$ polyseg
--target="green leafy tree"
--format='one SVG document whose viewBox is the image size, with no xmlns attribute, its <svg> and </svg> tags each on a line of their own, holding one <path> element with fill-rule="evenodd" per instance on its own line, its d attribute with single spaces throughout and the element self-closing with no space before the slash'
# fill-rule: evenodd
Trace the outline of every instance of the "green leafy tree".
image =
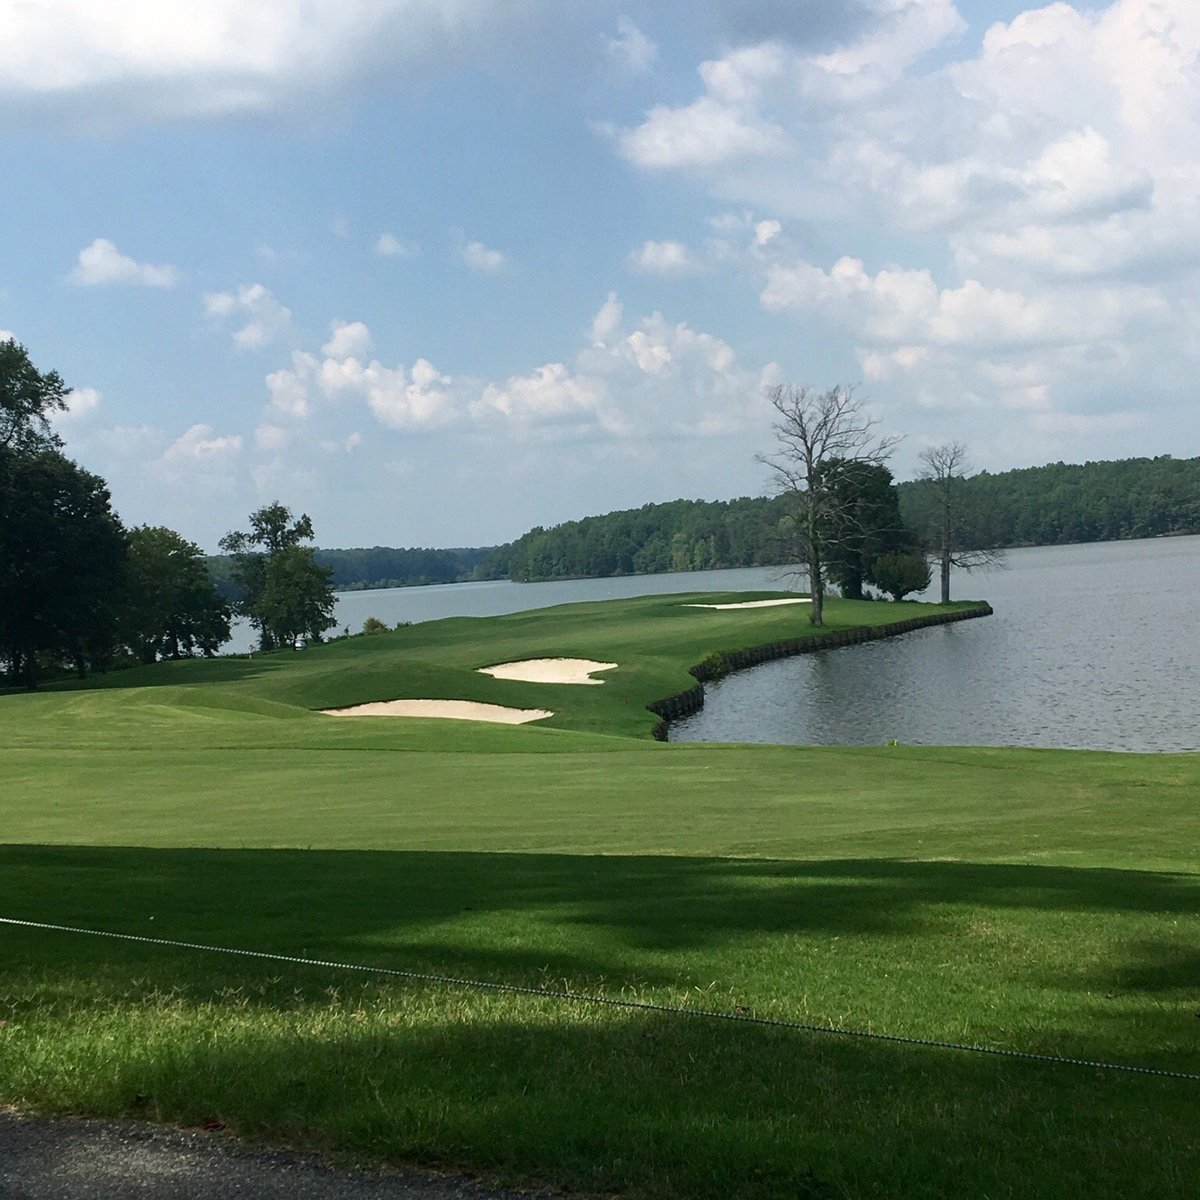
<svg viewBox="0 0 1200 1200">
<path fill-rule="evenodd" d="M 319 641 L 324 633 L 336 623 L 333 614 L 335 600 L 330 583 L 330 570 L 315 563 L 313 548 L 292 545 L 285 547 L 269 557 L 265 573 L 264 589 L 260 604 L 261 618 L 276 646 L 296 645 L 302 637 Z"/>
<path fill-rule="evenodd" d="M 0 448 L 0 659 L 12 684 L 34 688 L 42 671 L 70 666 L 82 677 L 90 667 L 103 669 L 112 662 L 125 589 L 126 534 L 112 507 L 104 480 L 82 469 L 54 448 L 19 452 Z"/>
<path fill-rule="evenodd" d="M 230 607 L 210 581 L 201 549 L 166 527 L 141 526 L 129 532 L 128 575 L 128 596 L 122 617 L 122 640 L 141 662 L 152 663 L 160 657 L 176 659 L 200 653 L 212 656 L 230 636 Z"/>
<path fill-rule="evenodd" d="M 21 453 L 59 447 L 62 442 L 50 428 L 49 419 L 55 412 L 65 411 L 70 390 L 56 371 L 40 373 L 33 364 L 24 346 L 10 338 L 0 342 L 0 450 Z"/>
<path fill-rule="evenodd" d="M 894 601 L 902 600 L 905 595 L 921 591 L 928 587 L 932 577 L 930 565 L 923 555 L 912 553 L 902 554 L 886 554 L 878 556 L 872 564 L 872 581 L 884 592 L 890 595 Z"/>
<path fill-rule="evenodd" d="M 312 522 L 305 513 L 294 520 L 288 507 L 276 502 L 251 513 L 249 532 L 233 531 L 222 539 L 219 546 L 234 557 L 232 579 L 240 594 L 234 609 L 248 618 L 259 633 L 261 649 L 269 649 L 295 644 L 302 636 L 316 641 L 335 624 L 333 616 L 334 597 L 331 582 L 332 570 L 315 562 L 315 549 L 299 544 L 314 537 Z"/>
<path fill-rule="evenodd" d="M 117 616 L 122 599 L 126 550 L 124 529 L 113 511 L 105 481 L 77 466 L 60 452 L 61 440 L 50 427 L 50 417 L 65 409 L 69 390 L 57 372 L 38 372 L 24 347 L 11 338 L 0 342 L 0 667 L 14 684 L 34 687 L 43 669 L 58 670 L 69 665 L 82 675 L 91 667 L 107 667 L 115 651 Z"/>
<path fill-rule="evenodd" d="M 917 540 L 905 524 L 900 512 L 898 496 L 891 471 L 880 463 L 867 461 L 846 462 L 835 460 L 828 464 L 827 471 L 833 501 L 828 512 L 827 542 L 829 547 L 826 567 L 830 580 L 837 584 L 842 595 L 849 599 L 862 600 L 864 583 L 883 584 L 874 576 L 874 564 L 881 555 L 894 555 L 916 550 Z"/>
</svg>

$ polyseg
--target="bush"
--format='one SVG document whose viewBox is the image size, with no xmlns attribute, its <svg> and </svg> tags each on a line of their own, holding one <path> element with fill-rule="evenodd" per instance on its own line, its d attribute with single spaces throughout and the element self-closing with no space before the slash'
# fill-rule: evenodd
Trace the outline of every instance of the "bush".
<svg viewBox="0 0 1200 1200">
<path fill-rule="evenodd" d="M 362 633 L 366 635 L 372 635 L 389 632 L 389 626 L 381 620 L 373 616 L 370 616 L 363 622 Z"/>
<path fill-rule="evenodd" d="M 931 582 L 931 569 L 923 556 L 912 554 L 880 555 L 871 566 L 872 581 L 895 601 L 901 600 L 907 594 L 924 590 Z"/>
</svg>

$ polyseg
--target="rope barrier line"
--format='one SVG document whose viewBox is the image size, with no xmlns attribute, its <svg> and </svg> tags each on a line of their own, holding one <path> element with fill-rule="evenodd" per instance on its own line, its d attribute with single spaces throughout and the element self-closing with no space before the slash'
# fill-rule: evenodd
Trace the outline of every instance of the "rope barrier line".
<svg viewBox="0 0 1200 1200">
<path fill-rule="evenodd" d="M 316 959 L 278 953 L 219 946 L 25 920 L 0 916 L 2 925 L 89 936 L 307 966 L 380 975 L 402 979 L 567 1001 L 576 1003 L 674 1015 L 906 1045 L 912 1045 L 1058 1065 L 1200 1082 L 1200 1074 L 1033 1052 L 831 1026 L 754 1015 L 748 1012 L 727 1012 L 529 986 L 400 969 Z"/>
</svg>

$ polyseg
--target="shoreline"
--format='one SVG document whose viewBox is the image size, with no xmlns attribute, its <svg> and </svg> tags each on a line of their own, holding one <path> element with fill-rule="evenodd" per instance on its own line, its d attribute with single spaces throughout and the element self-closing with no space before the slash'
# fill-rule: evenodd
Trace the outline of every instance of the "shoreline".
<svg viewBox="0 0 1200 1200">
<path fill-rule="evenodd" d="M 994 615 L 994 611 L 986 601 L 952 611 L 935 613 L 880 625 L 836 630 L 729 651 L 716 651 L 703 661 L 688 668 L 688 672 L 699 681 L 691 687 L 649 703 L 645 707 L 660 719 L 651 732 L 655 740 L 668 742 L 671 722 L 690 715 L 704 708 L 704 683 L 774 660 L 896 636 L 923 628 Z"/>
</svg>

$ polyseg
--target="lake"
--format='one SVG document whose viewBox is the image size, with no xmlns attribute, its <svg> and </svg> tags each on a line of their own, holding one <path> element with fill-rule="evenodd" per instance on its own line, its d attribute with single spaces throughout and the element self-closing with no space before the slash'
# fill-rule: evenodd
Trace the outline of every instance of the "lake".
<svg viewBox="0 0 1200 1200">
<path fill-rule="evenodd" d="M 786 744 L 882 744 L 894 738 L 902 743 L 1087 748 L 1138 751 L 1195 750 L 1200 741 L 1200 537 L 1176 538 L 1012 550 L 1007 554 L 1008 570 L 953 576 L 952 597 L 988 599 L 996 613 L 991 617 L 931 628 L 892 639 L 767 663 L 706 687 L 705 709 L 670 728 L 671 741 L 738 741 Z"/>
</svg>

